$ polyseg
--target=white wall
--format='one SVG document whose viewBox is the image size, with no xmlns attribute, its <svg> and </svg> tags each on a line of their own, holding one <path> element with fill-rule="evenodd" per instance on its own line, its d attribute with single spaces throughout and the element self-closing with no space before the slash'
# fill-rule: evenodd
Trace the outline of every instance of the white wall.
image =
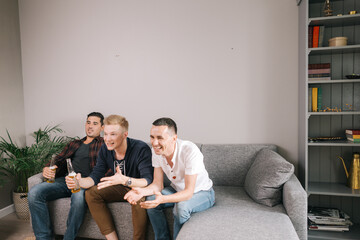
<svg viewBox="0 0 360 240">
<path fill-rule="evenodd" d="M 23 89 L 21 69 L 20 35 L 18 8 L 18 4 L 17 1 L 9 0 L 2 0 L 0 3 L 0 81 L 0 136 L 8 140 L 6 130 L 8 130 L 13 140 L 14 141 L 21 146 L 25 144 L 25 130 L 24 107 Z M 12 203 L 11 196 L 12 185 L 6 185 L 0 188 L 0 210 Z"/>
<path fill-rule="evenodd" d="M 170 116 L 178 123 L 180 138 L 202 143 L 274 143 L 280 147 L 280 153 L 297 165 L 298 93 L 297 71 L 298 55 L 298 10 L 295 1 L 283 0 L 270 1 L 218 0 L 140 0 L 136 1 L 114 0 L 31 0 L 19 0 L 26 124 L 27 133 L 49 123 L 61 123 L 68 135 L 84 136 L 83 125 L 86 114 L 92 111 L 101 111 L 105 115 L 114 113 L 124 115 L 130 122 L 129 136 L 147 141 L 152 121 L 159 117 Z"/>
</svg>

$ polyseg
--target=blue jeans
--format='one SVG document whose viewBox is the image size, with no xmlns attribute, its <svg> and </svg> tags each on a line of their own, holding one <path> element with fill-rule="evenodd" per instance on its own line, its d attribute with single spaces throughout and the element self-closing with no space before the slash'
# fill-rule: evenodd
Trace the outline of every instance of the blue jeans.
<svg viewBox="0 0 360 240">
<path fill-rule="evenodd" d="M 74 240 L 83 221 L 87 208 L 85 197 L 85 190 L 82 188 L 80 192 L 72 194 L 70 190 L 67 188 L 64 177 L 55 178 L 55 183 L 50 183 L 44 182 L 36 185 L 29 191 L 28 200 L 32 223 L 33 230 L 37 240 L 47 240 L 52 239 L 53 235 L 52 227 L 48 207 L 47 202 L 55 200 L 60 198 L 71 197 L 71 205 L 67 221 L 67 228 L 64 236 L 64 240 Z"/>
<path fill-rule="evenodd" d="M 192 198 L 186 201 L 175 203 L 166 203 L 158 205 L 156 208 L 150 209 L 146 209 L 153 228 L 155 235 L 155 240 L 166 240 L 171 239 L 168 224 L 166 220 L 165 214 L 163 210 L 169 207 L 173 207 L 174 222 L 174 226 L 173 239 L 175 240 L 182 226 L 190 217 L 192 213 L 199 212 L 203 211 L 213 206 L 215 202 L 215 194 L 213 188 L 206 191 L 201 191 L 193 194 Z M 176 193 L 176 190 L 171 187 L 166 187 L 160 192 L 164 195 L 168 195 Z M 155 200 L 155 195 L 147 197 L 147 200 Z"/>
</svg>

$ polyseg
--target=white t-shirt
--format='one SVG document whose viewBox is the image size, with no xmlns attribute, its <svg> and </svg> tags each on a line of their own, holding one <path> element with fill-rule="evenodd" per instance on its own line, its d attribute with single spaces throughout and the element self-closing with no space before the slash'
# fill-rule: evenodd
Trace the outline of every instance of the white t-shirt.
<svg viewBox="0 0 360 240">
<path fill-rule="evenodd" d="M 154 168 L 161 167 L 163 171 L 171 182 L 171 186 L 177 191 L 185 190 L 185 175 L 192 175 L 197 174 L 197 176 L 194 193 L 198 192 L 202 190 L 209 190 L 213 185 L 212 181 L 209 177 L 204 165 L 203 159 L 203 155 L 195 144 L 189 141 L 177 139 L 176 144 L 174 155 L 172 159 L 173 166 L 172 169 L 167 162 L 165 157 L 161 155 L 156 155 L 152 148 L 152 164 Z"/>
</svg>

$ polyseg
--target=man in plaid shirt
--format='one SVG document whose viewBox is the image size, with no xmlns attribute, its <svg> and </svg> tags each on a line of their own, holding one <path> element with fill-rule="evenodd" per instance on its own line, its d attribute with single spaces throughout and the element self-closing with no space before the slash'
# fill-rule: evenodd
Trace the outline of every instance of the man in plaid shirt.
<svg viewBox="0 0 360 240">
<path fill-rule="evenodd" d="M 60 154 L 55 157 L 55 163 L 56 173 L 48 166 L 43 168 L 43 177 L 47 179 L 56 177 L 54 183 L 44 182 L 32 187 L 28 195 L 29 208 L 31 213 L 32 226 L 37 240 L 44 239 L 52 239 L 53 235 L 49 212 L 47 206 L 47 202 L 60 198 L 71 197 L 71 207 L 68 215 L 67 224 L 67 228 L 64 237 L 65 240 L 75 239 L 78 231 L 83 221 L 87 208 L 85 197 L 85 189 L 81 189 L 80 192 L 72 194 L 65 181 L 65 176 L 67 172 L 67 166 L 66 159 L 70 158 L 72 162 L 75 172 L 80 173 L 84 176 L 89 176 L 93 168 L 96 164 L 97 155 L 103 142 L 103 138 L 99 136 L 103 128 L 103 122 L 104 118 L 102 114 L 97 112 L 92 112 L 87 116 L 87 120 L 85 126 L 86 137 L 80 140 L 74 140 L 67 145 Z"/>
</svg>

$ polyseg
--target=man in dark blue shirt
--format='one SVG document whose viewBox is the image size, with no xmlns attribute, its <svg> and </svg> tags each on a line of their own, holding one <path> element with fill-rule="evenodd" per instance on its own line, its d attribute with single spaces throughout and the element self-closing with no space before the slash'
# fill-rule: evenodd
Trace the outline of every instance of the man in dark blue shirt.
<svg viewBox="0 0 360 240">
<path fill-rule="evenodd" d="M 118 239 L 117 236 L 111 214 L 106 204 L 109 202 L 124 201 L 124 195 L 134 187 L 144 187 L 153 182 L 153 169 L 151 159 L 151 151 L 149 146 L 145 143 L 139 140 L 128 138 L 128 122 L 124 117 L 117 115 L 111 115 L 104 119 L 104 144 L 101 148 L 98 155 L 97 163 L 89 177 L 83 178 L 78 174 L 79 183 L 82 188 L 90 188 L 85 194 L 89 209 L 101 232 L 108 239 Z M 137 205 L 132 205 L 133 229 L 134 227 L 133 239 L 145 239 L 147 220 L 146 210 Z M 67 176 L 66 180 L 68 187 L 71 189 L 75 187 L 75 182 Z M 109 169 L 115 173 L 113 176 L 105 177 Z"/>
</svg>

